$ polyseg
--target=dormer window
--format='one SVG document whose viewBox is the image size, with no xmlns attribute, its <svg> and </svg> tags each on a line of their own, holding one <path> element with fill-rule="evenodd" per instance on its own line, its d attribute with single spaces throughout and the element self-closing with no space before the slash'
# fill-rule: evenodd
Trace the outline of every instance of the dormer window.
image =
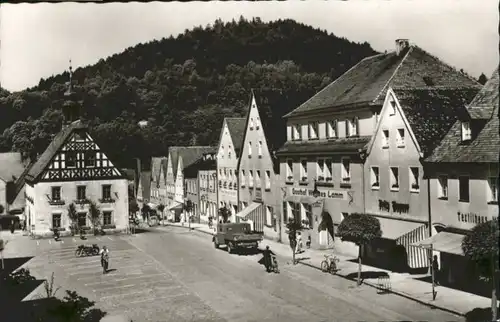
<svg viewBox="0 0 500 322">
<path fill-rule="evenodd" d="M 252 117 L 250 120 L 250 130 L 253 130 L 254 126 L 254 121 Z"/>
<path fill-rule="evenodd" d="M 356 136 L 360 133 L 358 133 L 359 127 L 359 119 L 358 117 L 354 117 L 352 120 L 351 125 L 351 133 L 350 131 L 351 136 Z"/>
<path fill-rule="evenodd" d="M 462 141 L 466 141 L 471 140 L 471 133 L 470 122 L 462 122 L 461 126 L 462 140 Z"/>
<path fill-rule="evenodd" d="M 257 117 L 257 120 L 255 126 L 257 131 L 258 129 L 259 131 L 260 125 L 260 119 L 261 118 Z"/>
<path fill-rule="evenodd" d="M 337 121 L 335 120 L 327 123 L 327 137 L 330 138 L 336 138 L 337 136 Z"/>
<path fill-rule="evenodd" d="M 301 126 L 299 125 L 293 125 L 292 128 L 292 139 L 295 140 L 301 140 Z"/>
<path fill-rule="evenodd" d="M 317 139 L 318 137 L 318 130 L 319 124 L 318 122 L 314 122 L 308 125 L 308 138 L 311 139 Z"/>
<path fill-rule="evenodd" d="M 358 134 L 358 119 L 359 118 L 355 117 L 354 118 L 346 120 L 346 137 L 357 136 Z"/>
</svg>

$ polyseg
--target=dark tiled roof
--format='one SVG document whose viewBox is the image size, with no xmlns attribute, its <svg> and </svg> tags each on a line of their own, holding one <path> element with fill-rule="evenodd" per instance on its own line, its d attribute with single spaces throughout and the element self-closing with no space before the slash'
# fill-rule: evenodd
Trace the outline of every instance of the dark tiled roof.
<svg viewBox="0 0 500 322">
<path fill-rule="evenodd" d="M 151 176 L 151 172 L 149 171 L 142 171 L 140 177 L 142 188 L 142 198 L 145 199 L 149 200 L 150 198 L 150 194 Z"/>
<path fill-rule="evenodd" d="M 424 155 L 427 156 L 440 142 L 455 122 L 461 116 L 466 115 L 465 104 L 471 100 L 479 91 L 479 87 L 474 86 L 472 87 L 449 89 L 394 89 L 394 91 L 406 118 Z"/>
<path fill-rule="evenodd" d="M 19 176 L 25 171 L 25 167 L 22 161 L 21 153 L 17 152 L 9 152 L 5 153 L 0 153 L 0 179 L 6 182 L 12 181 L 16 181 Z"/>
<path fill-rule="evenodd" d="M 32 163 L 30 163 L 24 170 L 14 183 L 14 186 L 12 190 L 8 192 L 7 199 L 7 203 L 12 204 L 16 199 L 24 187 L 25 183 L 25 178 L 30 169 L 32 165 Z"/>
<path fill-rule="evenodd" d="M 462 86 L 470 86 L 478 83 L 475 80 L 451 67 L 415 45 L 411 45 L 407 50 L 398 55 L 394 52 L 367 57 L 354 66 L 307 101 L 284 117 L 299 115 L 312 111 L 328 108 L 365 104 L 382 105 L 388 87 L 409 86 L 413 87 L 436 86 L 449 86 L 453 87 Z"/>
<path fill-rule="evenodd" d="M 198 172 L 201 171 L 212 170 L 216 170 L 217 168 L 217 164 L 215 156 L 213 159 L 206 159 L 200 158 L 188 166 L 184 168 L 184 177 L 187 178 L 197 178 Z"/>
<path fill-rule="evenodd" d="M 241 152 L 241 148 L 243 144 L 244 135 L 245 133 L 246 119 L 244 118 L 225 118 L 226 123 L 228 127 L 233 143 L 236 153 L 239 156 Z"/>
<path fill-rule="evenodd" d="M 427 162 L 437 162 L 450 163 L 454 162 L 489 163 L 498 163 L 499 159 L 500 143 L 498 109 L 499 111 L 498 101 L 495 102 L 495 98 L 498 99 L 498 69 L 497 69 L 491 79 L 485 84 L 486 90 L 478 93 L 469 106 L 469 111 L 478 107 L 492 110 L 488 119 L 480 119 L 476 120 L 471 116 L 472 141 L 465 143 L 461 141 L 461 122 L 457 121 L 446 135 L 439 145 L 434 151 L 431 156 L 426 159 Z M 493 107 L 488 106 L 490 101 Z M 496 83 L 497 86 L 491 86 Z"/>
<path fill-rule="evenodd" d="M 365 149 L 370 140 L 371 136 L 360 136 L 362 137 L 341 138 L 330 140 L 320 140 L 298 141 L 296 142 L 292 141 L 286 142 L 283 146 L 276 154 L 280 157 L 296 154 L 325 153 L 352 152 L 357 152 Z"/>
<path fill-rule="evenodd" d="M 427 162 L 458 163 L 496 163 L 500 162 L 499 157 L 500 146 L 499 125 L 498 115 L 494 115 L 480 131 L 473 141 L 467 144 L 461 143 L 461 124 L 458 120 L 450 130 L 440 144 L 426 160 Z"/>
<path fill-rule="evenodd" d="M 169 156 L 172 160 L 173 173 L 174 177 L 177 175 L 177 171 L 178 161 L 179 157 L 182 157 L 183 163 L 183 167 L 185 168 L 189 166 L 200 158 L 207 153 L 215 153 L 216 149 L 215 147 L 207 146 L 194 146 L 186 147 L 174 146 L 169 148 Z"/>
<path fill-rule="evenodd" d="M 490 119 L 493 114 L 494 110 L 499 107 L 499 72 L 498 67 L 494 72 L 491 77 L 476 96 L 470 104 L 468 104 L 467 109 L 472 119 Z"/>
<path fill-rule="evenodd" d="M 159 182 L 160 171 L 162 160 L 166 158 L 163 157 L 152 157 L 151 162 L 151 180 L 155 182 Z"/>
<path fill-rule="evenodd" d="M 50 144 L 33 165 L 28 172 L 26 176 L 26 180 L 33 181 L 37 179 L 49 164 L 53 158 L 64 144 L 70 136 L 72 132 L 79 129 L 85 130 L 89 129 L 79 120 L 72 123 L 63 129 L 55 136 Z"/>
</svg>

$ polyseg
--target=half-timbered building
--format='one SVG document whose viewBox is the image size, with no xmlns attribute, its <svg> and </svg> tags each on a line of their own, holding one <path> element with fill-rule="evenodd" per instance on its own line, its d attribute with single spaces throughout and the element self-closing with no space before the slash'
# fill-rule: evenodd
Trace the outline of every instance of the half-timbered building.
<svg viewBox="0 0 500 322">
<path fill-rule="evenodd" d="M 80 228 L 92 228 L 92 222 L 106 230 L 123 231 L 128 228 L 128 180 L 122 172 L 108 157 L 90 135 L 88 127 L 78 119 L 78 107 L 74 102 L 64 106 L 64 123 L 62 129 L 53 139 L 47 148 L 30 168 L 25 177 L 26 208 L 27 228 L 34 235 L 49 235 L 54 228 L 60 229 L 62 234 L 68 233 L 73 223 Z M 96 220 L 90 216 L 90 206 L 93 202 L 100 211 L 100 217 Z M 72 203 L 77 216 L 68 216 L 68 208 Z"/>
</svg>

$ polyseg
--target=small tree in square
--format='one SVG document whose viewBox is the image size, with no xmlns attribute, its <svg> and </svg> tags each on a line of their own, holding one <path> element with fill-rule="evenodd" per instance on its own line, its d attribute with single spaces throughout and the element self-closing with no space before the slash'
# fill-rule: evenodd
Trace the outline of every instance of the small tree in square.
<svg viewBox="0 0 500 322">
<path fill-rule="evenodd" d="M 74 203 L 70 203 L 68 207 L 68 217 L 70 220 L 70 230 L 72 235 L 76 235 L 75 234 L 78 230 L 78 215 Z"/>
<path fill-rule="evenodd" d="M 292 262 L 295 266 L 296 262 L 295 258 L 296 256 L 297 236 L 297 231 L 298 231 L 302 230 L 302 226 L 301 223 L 293 219 L 290 219 L 286 226 L 288 233 L 289 243 L 292 250 Z"/>
<path fill-rule="evenodd" d="M 101 220 L 101 212 L 97 205 L 92 201 L 91 200 L 89 207 L 89 216 L 93 227 L 94 235 L 97 235 L 98 233 L 98 227 L 100 226 Z"/>
<path fill-rule="evenodd" d="M 492 283 L 491 303 L 492 317 L 492 321 L 497 321 L 497 288 L 499 252 L 499 228 L 498 221 L 494 220 L 478 224 L 472 229 L 469 232 L 462 241 L 462 250 L 467 257 L 476 263 L 481 279 Z"/>
<path fill-rule="evenodd" d="M 353 213 L 344 219 L 339 226 L 338 230 L 338 234 L 343 241 L 348 241 L 353 242 L 359 247 L 358 262 L 358 282 L 357 280 L 358 287 L 361 283 L 362 255 L 364 246 L 370 243 L 373 239 L 381 237 L 382 233 L 379 220 L 375 217 L 370 215 L 358 213 Z"/>
</svg>

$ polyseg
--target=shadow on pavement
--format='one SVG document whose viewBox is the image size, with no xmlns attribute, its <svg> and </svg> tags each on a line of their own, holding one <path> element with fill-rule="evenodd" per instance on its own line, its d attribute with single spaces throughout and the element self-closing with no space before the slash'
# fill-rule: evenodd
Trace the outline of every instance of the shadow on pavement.
<svg viewBox="0 0 500 322">
<path fill-rule="evenodd" d="M 94 303 L 85 298 L 79 296 L 74 292 L 68 292 L 64 300 L 42 295 L 32 300 L 24 301 L 22 300 L 37 289 L 40 285 L 44 284 L 45 280 L 38 280 L 30 274 L 29 270 L 20 267 L 34 257 L 4 258 L 4 269 L 0 271 L 0 290 L 1 316 L 0 320 L 3 322 L 32 322 L 39 321 L 48 322 L 77 321 L 95 322 L 99 321 L 104 317 L 106 313 L 98 309 L 93 309 Z"/>
<path fill-rule="evenodd" d="M 491 307 L 487 307 L 489 308 L 476 308 L 466 313 L 465 316 L 467 322 L 488 322 L 492 321 L 492 312 Z M 500 314 L 500 309 L 499 312 Z M 498 317 L 498 312 L 497 315 Z"/>
<path fill-rule="evenodd" d="M 298 264 L 299 262 L 311 259 L 310 257 L 298 257 L 297 256 L 296 261 Z"/>
<path fill-rule="evenodd" d="M 389 276 L 387 272 L 375 271 L 362 271 L 361 274 L 361 282 L 362 282 L 366 279 L 368 279 L 389 278 Z M 356 272 L 352 272 L 354 273 L 350 273 L 344 277 L 353 280 L 357 280 L 358 273 Z"/>
<path fill-rule="evenodd" d="M 448 283 L 441 283 L 442 286 L 452 289 L 463 291 L 472 294 L 487 298 L 491 298 L 491 291 L 490 287 L 487 283 L 475 282 L 477 283 L 469 282 L 462 282 L 463 285 L 456 285 Z M 432 282 L 432 276 L 425 276 L 418 278 L 414 278 L 417 280 L 431 284 Z M 496 296 L 500 295 L 498 291 Z"/>
</svg>

